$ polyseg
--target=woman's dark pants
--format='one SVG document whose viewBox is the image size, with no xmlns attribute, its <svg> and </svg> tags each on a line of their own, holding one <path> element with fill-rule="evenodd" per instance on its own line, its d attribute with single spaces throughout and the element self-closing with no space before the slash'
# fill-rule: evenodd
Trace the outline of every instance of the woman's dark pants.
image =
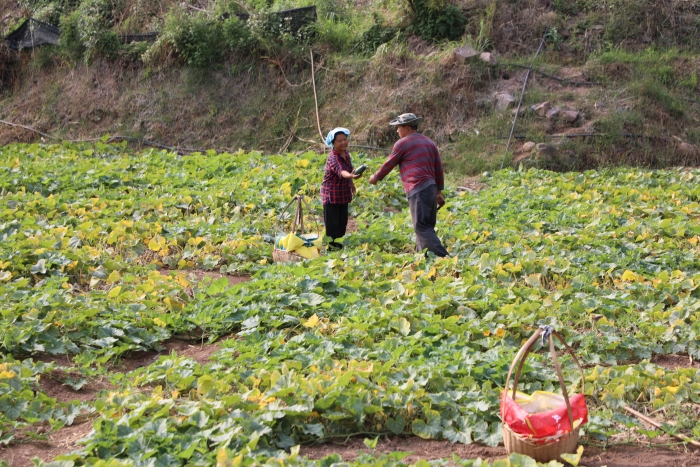
<svg viewBox="0 0 700 467">
<path fill-rule="evenodd" d="M 326 236 L 328 236 L 335 240 L 345 236 L 348 220 L 348 204 L 324 204 L 324 222 L 326 229 Z M 342 243 L 332 241 L 329 245 L 329 249 L 340 249 L 343 247 Z"/>
</svg>

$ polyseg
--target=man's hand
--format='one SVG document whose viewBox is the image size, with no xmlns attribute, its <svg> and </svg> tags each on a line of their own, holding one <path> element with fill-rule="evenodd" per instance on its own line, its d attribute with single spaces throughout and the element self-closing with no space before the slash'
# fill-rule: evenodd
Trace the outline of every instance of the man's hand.
<svg viewBox="0 0 700 467">
<path fill-rule="evenodd" d="M 369 179 L 369 183 L 373 185 L 376 185 L 378 181 L 375 175 L 371 175 Z"/>
<path fill-rule="evenodd" d="M 439 209 L 445 205 L 445 199 L 441 192 L 438 192 L 437 197 L 437 205 L 438 209 Z"/>
</svg>

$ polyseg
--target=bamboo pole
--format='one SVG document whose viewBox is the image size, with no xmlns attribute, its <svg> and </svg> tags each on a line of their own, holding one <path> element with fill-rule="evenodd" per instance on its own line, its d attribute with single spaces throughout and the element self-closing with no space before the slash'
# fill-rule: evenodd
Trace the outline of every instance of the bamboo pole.
<svg viewBox="0 0 700 467">
<path fill-rule="evenodd" d="M 313 52 L 310 48 L 311 67 L 312 75 L 312 82 L 314 94 L 316 117 L 318 129 L 321 140 L 325 143 L 320 124 L 317 95 L 315 81 L 315 74 L 314 65 Z"/>
<path fill-rule="evenodd" d="M 656 421 L 625 405 L 625 410 L 634 415 L 641 420 L 655 427 L 663 430 L 662 425 Z M 674 434 L 668 433 L 679 439 L 696 447 L 700 447 L 700 442 L 694 440 L 685 435 L 681 434 Z"/>
</svg>

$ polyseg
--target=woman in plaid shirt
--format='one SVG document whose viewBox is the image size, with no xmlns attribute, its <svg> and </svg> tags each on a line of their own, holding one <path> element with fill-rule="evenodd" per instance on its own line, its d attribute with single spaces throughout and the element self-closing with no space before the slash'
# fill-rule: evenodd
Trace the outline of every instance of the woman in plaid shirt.
<svg viewBox="0 0 700 467">
<path fill-rule="evenodd" d="M 348 219 L 348 206 L 355 191 L 353 180 L 362 176 L 354 173 L 349 151 L 347 151 L 350 131 L 339 127 L 330 131 L 326 139 L 326 144 L 333 147 L 325 166 L 325 173 L 321 188 L 321 197 L 324 210 L 324 222 L 326 229 L 326 235 L 334 239 L 329 245 L 329 249 L 342 249 L 342 243 L 334 241 L 345 236 Z"/>
</svg>

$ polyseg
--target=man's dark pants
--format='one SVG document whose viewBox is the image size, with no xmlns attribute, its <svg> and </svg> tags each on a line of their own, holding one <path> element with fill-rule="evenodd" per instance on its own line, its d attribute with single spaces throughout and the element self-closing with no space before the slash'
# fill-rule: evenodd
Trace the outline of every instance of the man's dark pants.
<svg viewBox="0 0 700 467">
<path fill-rule="evenodd" d="M 437 189 L 436 185 L 432 185 L 413 195 L 408 199 L 409 206 L 412 218 L 414 230 L 416 235 L 416 247 L 417 251 L 421 251 L 426 248 L 437 256 L 444 257 L 449 254 L 442 244 L 435 231 L 435 227 L 437 218 Z"/>
</svg>

